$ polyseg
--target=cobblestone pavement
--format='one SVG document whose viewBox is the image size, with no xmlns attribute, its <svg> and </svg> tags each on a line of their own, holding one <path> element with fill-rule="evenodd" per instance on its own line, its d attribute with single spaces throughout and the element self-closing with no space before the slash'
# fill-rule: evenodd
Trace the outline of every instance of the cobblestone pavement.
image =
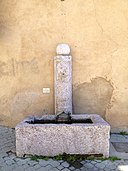
<svg viewBox="0 0 128 171">
<path fill-rule="evenodd" d="M 50 159 L 46 161 L 42 159 L 39 159 L 38 162 L 30 159 L 31 158 L 20 158 L 16 157 L 15 152 L 15 130 L 13 129 L 8 128 L 0 126 L 0 171 L 61 171 L 87 171 L 128 171 L 128 158 L 126 159 L 117 160 L 113 162 L 109 160 L 102 161 L 100 160 L 92 160 L 77 161 L 73 163 L 72 164 L 62 160 L 57 161 L 57 160 Z M 117 139 L 119 142 L 120 136 L 122 140 L 123 139 L 128 140 L 128 136 L 124 136 L 112 134 L 111 138 L 114 142 Z"/>
</svg>

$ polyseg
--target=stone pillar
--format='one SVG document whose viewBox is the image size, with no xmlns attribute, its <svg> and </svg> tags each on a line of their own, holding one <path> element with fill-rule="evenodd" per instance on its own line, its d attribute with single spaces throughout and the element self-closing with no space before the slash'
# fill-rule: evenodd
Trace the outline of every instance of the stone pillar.
<svg viewBox="0 0 128 171">
<path fill-rule="evenodd" d="M 70 54 L 70 47 L 66 44 L 59 44 L 56 49 L 57 55 L 54 59 L 54 70 L 55 88 L 54 86 L 55 92 L 55 114 L 58 114 L 62 112 L 68 113 L 69 111 L 72 115 L 72 57 L 68 54 Z"/>
</svg>

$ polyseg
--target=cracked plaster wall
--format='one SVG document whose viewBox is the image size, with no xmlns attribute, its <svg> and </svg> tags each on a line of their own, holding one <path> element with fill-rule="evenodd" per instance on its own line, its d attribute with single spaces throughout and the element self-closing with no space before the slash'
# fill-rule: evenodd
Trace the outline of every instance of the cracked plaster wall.
<svg viewBox="0 0 128 171">
<path fill-rule="evenodd" d="M 65 0 L 64 1 L 58 0 L 50 1 L 52 0 L 0 0 L 0 124 L 5 125 L 14 126 L 21 120 L 27 116 L 32 114 L 41 115 L 46 113 L 50 114 L 54 113 L 53 70 L 53 57 L 56 55 L 55 50 L 58 43 L 68 43 L 71 47 L 71 54 L 73 57 L 73 111 L 76 113 L 97 113 L 104 117 L 109 122 L 112 127 L 113 131 L 126 130 L 128 129 L 128 51 L 128 0 L 122 0 Z M 43 87 L 50 87 L 50 94 L 43 94 L 42 91 Z"/>
</svg>

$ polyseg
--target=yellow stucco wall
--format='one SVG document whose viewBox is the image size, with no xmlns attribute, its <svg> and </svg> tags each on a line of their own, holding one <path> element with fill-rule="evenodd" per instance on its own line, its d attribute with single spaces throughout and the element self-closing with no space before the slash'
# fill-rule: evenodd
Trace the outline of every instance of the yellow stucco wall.
<svg viewBox="0 0 128 171">
<path fill-rule="evenodd" d="M 98 113 L 110 123 L 114 131 L 128 128 L 128 0 L 40 0 L 0 0 L 0 124 L 14 127 L 16 124 L 28 115 L 33 115 L 54 114 L 54 98 L 53 57 L 56 55 L 55 50 L 58 43 L 68 43 L 71 48 L 71 54 L 73 57 L 73 113 Z M 43 87 L 49 87 L 51 90 L 50 94 L 43 94 Z"/>
</svg>

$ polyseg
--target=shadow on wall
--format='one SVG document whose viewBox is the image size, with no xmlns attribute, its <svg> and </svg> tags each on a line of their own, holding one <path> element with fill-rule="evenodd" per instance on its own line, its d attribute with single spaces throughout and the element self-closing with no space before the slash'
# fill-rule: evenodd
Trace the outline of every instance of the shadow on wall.
<svg viewBox="0 0 128 171">
<path fill-rule="evenodd" d="M 110 82 L 103 78 L 99 77 L 92 80 L 91 83 L 86 83 L 86 82 L 79 85 L 75 88 L 74 87 L 73 94 L 73 109 L 75 114 L 78 113 L 95 113 L 99 114 L 103 117 L 105 117 L 105 112 L 107 107 L 110 103 L 114 88 L 113 87 Z"/>
</svg>

